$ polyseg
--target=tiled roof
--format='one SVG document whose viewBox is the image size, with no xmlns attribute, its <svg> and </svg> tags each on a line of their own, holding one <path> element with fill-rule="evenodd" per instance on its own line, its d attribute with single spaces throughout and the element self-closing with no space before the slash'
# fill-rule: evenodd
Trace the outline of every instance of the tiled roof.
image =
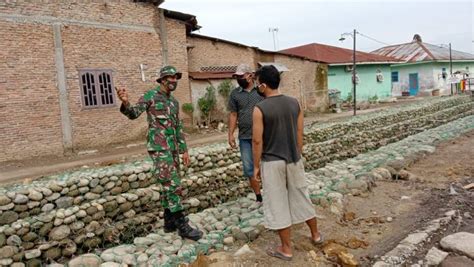
<svg viewBox="0 0 474 267">
<path fill-rule="evenodd" d="M 316 43 L 312 43 L 305 45 L 299 46 L 279 51 L 287 54 L 302 56 L 315 60 L 325 62 L 330 64 L 343 63 L 351 63 L 353 59 L 353 50 L 327 45 Z M 394 58 L 371 53 L 356 51 L 356 62 L 397 62 L 398 60 Z"/>
</svg>

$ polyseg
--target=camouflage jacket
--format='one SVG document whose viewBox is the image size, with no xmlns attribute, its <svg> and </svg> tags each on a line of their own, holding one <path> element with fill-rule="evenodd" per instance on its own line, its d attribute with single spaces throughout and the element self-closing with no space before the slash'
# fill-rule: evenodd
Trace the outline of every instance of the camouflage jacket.
<svg viewBox="0 0 474 267">
<path fill-rule="evenodd" d="M 120 108 L 121 113 L 122 113 L 130 119 L 137 119 L 145 110 L 147 113 L 148 131 L 147 140 L 147 151 L 179 151 L 179 153 L 183 153 L 187 151 L 187 147 L 183 132 L 183 126 L 182 122 L 179 118 L 179 103 L 172 95 L 168 95 L 160 90 L 160 86 L 155 87 L 157 88 L 148 91 L 140 98 L 137 104 L 125 106 L 122 104 Z"/>
</svg>

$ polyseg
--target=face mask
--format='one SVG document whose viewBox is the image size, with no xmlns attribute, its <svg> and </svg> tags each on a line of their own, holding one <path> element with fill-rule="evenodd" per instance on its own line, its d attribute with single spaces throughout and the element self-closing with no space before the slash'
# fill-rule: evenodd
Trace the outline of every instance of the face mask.
<svg viewBox="0 0 474 267">
<path fill-rule="evenodd" d="M 261 84 L 258 84 L 260 85 L 256 86 L 257 93 L 262 97 L 266 97 L 265 96 L 264 92 L 261 92 L 259 88 L 260 88 Z"/>
<path fill-rule="evenodd" d="M 249 83 L 245 78 L 239 78 L 238 77 L 237 82 L 239 85 L 241 87 L 245 89 L 248 87 Z"/>
<path fill-rule="evenodd" d="M 173 82 L 169 81 L 168 83 L 167 81 L 167 86 L 170 91 L 172 91 L 176 90 L 177 86 L 177 82 Z"/>
</svg>

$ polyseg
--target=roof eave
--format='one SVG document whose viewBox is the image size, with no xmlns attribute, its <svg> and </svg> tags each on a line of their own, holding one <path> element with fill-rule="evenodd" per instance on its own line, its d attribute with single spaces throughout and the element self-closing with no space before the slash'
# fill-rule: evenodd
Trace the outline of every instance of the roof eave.
<svg viewBox="0 0 474 267">
<path fill-rule="evenodd" d="M 157 6 L 158 6 L 165 2 L 165 0 L 133 0 L 134 2 L 149 3 L 153 4 Z"/>
<path fill-rule="evenodd" d="M 400 62 L 392 64 L 392 65 L 397 66 L 404 66 L 420 64 L 439 63 L 447 63 L 451 62 L 448 60 L 444 60 L 444 59 L 442 60 L 432 60 L 420 61 L 404 62 Z M 450 61 L 455 63 L 458 62 L 474 62 L 474 59 L 467 59 L 463 60 L 454 60 Z"/>
<path fill-rule="evenodd" d="M 474 59 L 452 59 L 451 62 L 474 62 Z M 437 60 L 433 60 L 433 62 L 446 63 L 446 62 L 448 63 L 451 61 L 448 59 L 441 59 Z"/>
<path fill-rule="evenodd" d="M 398 61 L 376 61 L 372 62 L 368 61 L 370 62 L 356 62 L 356 65 L 384 65 L 388 64 L 389 65 L 397 63 L 402 63 Z M 344 62 L 342 63 L 330 63 L 329 66 L 338 66 L 351 65 L 354 63 L 352 62 Z"/>
<path fill-rule="evenodd" d="M 200 29 L 202 27 L 200 26 L 199 26 L 195 15 L 189 14 L 175 11 L 166 9 L 163 9 L 164 14 L 167 18 L 174 19 L 184 22 L 186 26 L 187 33 L 189 33 Z"/>
</svg>

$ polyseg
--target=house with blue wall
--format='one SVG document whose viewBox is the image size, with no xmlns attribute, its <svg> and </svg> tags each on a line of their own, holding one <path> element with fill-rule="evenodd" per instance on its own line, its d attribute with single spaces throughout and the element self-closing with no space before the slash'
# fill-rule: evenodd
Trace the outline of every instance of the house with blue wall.
<svg viewBox="0 0 474 267">
<path fill-rule="evenodd" d="M 328 90 L 335 89 L 340 90 L 342 99 L 352 98 L 353 92 L 352 74 L 353 58 L 353 50 L 327 45 L 315 43 L 289 48 L 279 52 L 306 57 L 315 60 L 328 63 Z M 390 57 L 358 51 L 356 51 L 356 100 L 361 101 L 376 97 L 380 99 L 391 97 L 391 64 L 399 61 Z"/>
<path fill-rule="evenodd" d="M 451 61 L 450 58 L 450 49 L 445 46 L 435 45 L 423 42 L 419 35 L 415 35 L 412 42 L 384 47 L 371 52 L 371 53 L 398 59 L 399 63 L 391 65 L 392 94 L 395 96 L 408 95 L 431 95 L 433 90 L 439 89 L 440 93 L 446 95 L 451 93 L 451 88 L 455 89 L 464 80 L 470 77 L 474 77 L 474 55 L 472 54 L 451 49 Z M 451 78 L 450 62 L 452 65 L 452 71 L 453 75 Z"/>
</svg>

